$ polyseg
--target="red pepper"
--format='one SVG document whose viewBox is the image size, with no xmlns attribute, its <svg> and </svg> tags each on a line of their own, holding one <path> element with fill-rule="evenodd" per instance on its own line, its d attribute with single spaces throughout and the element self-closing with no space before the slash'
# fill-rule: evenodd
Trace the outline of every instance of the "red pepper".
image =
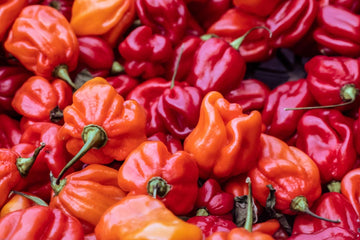
<svg viewBox="0 0 360 240">
<path fill-rule="evenodd" d="M 172 53 L 172 46 L 170 41 L 167 37 L 153 33 L 152 27 L 146 26 L 140 26 L 135 29 L 119 44 L 118 49 L 121 55 L 125 60 L 124 67 L 127 74 L 133 77 L 141 77 L 144 79 L 148 79 L 154 77 L 159 77 L 165 73 L 164 65 L 169 59 Z"/>
<path fill-rule="evenodd" d="M 318 215 L 330 219 L 337 219 L 341 222 L 334 223 L 327 221 L 316 219 L 308 215 L 298 215 L 295 219 L 293 226 L 292 234 L 294 235 L 306 233 L 315 233 L 331 227 L 337 227 L 345 229 L 354 234 L 360 236 L 358 230 L 360 227 L 359 217 L 356 213 L 350 202 L 346 198 L 345 196 L 339 193 L 335 192 L 328 192 L 321 195 L 321 196 L 314 204 L 311 208 L 311 211 Z"/>
<path fill-rule="evenodd" d="M 17 114 L 10 104 L 16 92 L 21 86 L 32 74 L 24 68 L 19 66 L 20 67 L 14 66 L 0 66 L 0 113 L 5 113 L 13 115 Z"/>
<path fill-rule="evenodd" d="M 353 168 L 356 160 L 356 152 L 354 146 L 354 139 L 352 129 L 353 123 L 353 119 L 344 116 L 340 111 L 333 109 L 326 110 L 320 109 L 314 109 L 306 112 L 302 117 L 298 123 L 297 130 L 297 134 L 296 147 L 302 150 L 310 156 L 318 166 L 322 183 L 328 183 L 333 180 L 341 180 L 344 175 Z"/>
<path fill-rule="evenodd" d="M 335 226 L 333 227 L 329 227 L 315 233 L 311 233 L 307 234 L 308 233 L 302 233 L 295 235 L 290 236 L 287 240 L 301 240 L 305 239 L 310 240 L 327 239 L 342 240 L 351 240 L 358 239 L 359 235 L 353 232 L 340 227 Z"/>
<path fill-rule="evenodd" d="M 170 211 L 177 215 L 188 214 L 194 207 L 198 190 L 197 182 L 199 177 L 198 172 L 198 168 L 192 155 L 184 151 L 179 151 L 173 154 L 168 151 L 166 145 L 159 141 L 145 141 L 129 154 L 120 168 L 118 172 L 118 183 L 121 189 L 132 194 L 148 194 L 162 201 Z"/>
<path fill-rule="evenodd" d="M 360 181 L 360 169 L 359 167 L 350 171 L 345 175 L 341 181 L 341 193 L 349 200 L 356 212 L 358 216 L 359 219 L 360 215 L 360 195 L 359 186 L 358 188 Z"/>
<path fill-rule="evenodd" d="M 196 208 L 205 210 L 209 215 L 224 215 L 228 213 L 233 209 L 234 203 L 234 196 L 230 193 L 224 192 L 221 188 L 220 184 L 214 179 L 210 179 L 206 180 L 204 184 L 199 188 L 198 194 L 195 206 Z"/>
<path fill-rule="evenodd" d="M 358 13 L 360 10 L 360 2 L 356 0 L 319 0 L 319 3 L 320 7 L 328 5 L 332 5 L 337 7 L 340 8 L 344 8 L 350 10 L 351 12 Z"/>
<path fill-rule="evenodd" d="M 139 84 L 139 81 L 135 78 L 128 76 L 130 75 L 122 74 L 118 74 L 120 75 L 113 76 L 109 76 L 105 78 L 109 84 L 113 86 L 117 92 L 119 94 L 125 98 L 128 94 L 130 92 Z"/>
<path fill-rule="evenodd" d="M 72 103 L 72 88 L 66 83 L 60 79 L 56 79 L 51 83 L 45 78 L 38 76 L 33 76 L 28 79 L 17 91 L 12 101 L 12 105 L 16 112 L 34 121 L 50 121 L 57 122 L 63 119 L 62 111 L 64 108 Z"/>
<path fill-rule="evenodd" d="M 20 124 L 18 120 L 14 119 L 9 116 L 4 114 L 0 114 L 0 124 L 1 122 L 0 129 L 0 148 L 10 148 L 15 145 L 19 143 L 22 133 L 20 129 Z"/>
<path fill-rule="evenodd" d="M 320 8 L 318 13 L 317 24 L 318 26 L 314 32 L 313 36 L 315 40 L 320 46 L 320 48 L 325 48 L 325 51 L 330 50 L 330 53 L 349 57 L 360 57 L 360 44 L 359 40 L 360 36 L 360 16 L 354 13 L 347 9 L 342 8 L 331 5 L 327 5 Z"/>
<path fill-rule="evenodd" d="M 68 21 L 70 22 L 71 16 L 72 7 L 74 0 L 42 0 L 41 4 L 44 5 L 46 5 L 54 8 L 63 14 Z"/>
<path fill-rule="evenodd" d="M 13 1 L 11 0 L 6 0 L 1 2 L 0 7 L 0 20 L 1 24 L 0 29 L 0 42 L 3 42 L 2 41 L 8 32 L 9 29 L 13 23 L 16 18 L 24 7 L 28 4 L 26 0 Z"/>
<path fill-rule="evenodd" d="M 173 154 L 178 151 L 179 151 L 183 150 L 182 141 L 179 139 L 170 134 L 167 134 L 163 132 L 158 132 L 148 137 L 148 139 L 146 140 L 153 141 L 160 141 L 164 143 L 167 147 L 168 151 Z"/>
<path fill-rule="evenodd" d="M 176 43 L 180 41 L 183 37 L 187 28 L 187 17 L 188 11 L 184 1 L 182 0 L 160 0 L 156 2 L 149 0 L 136 0 L 135 2 L 137 14 L 142 24 L 148 26 L 152 29 L 154 33 L 160 34 L 168 38 L 172 43 Z"/>
<path fill-rule="evenodd" d="M 266 99 L 262 113 L 263 123 L 267 126 L 266 133 L 279 138 L 285 141 L 292 137 L 296 131 L 297 125 L 300 119 L 305 112 L 305 110 L 292 110 L 286 111 L 285 108 L 290 107 L 307 107 L 315 105 L 315 101 L 313 96 L 309 90 L 308 86 L 308 82 L 304 79 L 300 79 L 295 81 L 289 81 L 282 84 L 273 89 L 269 94 L 268 98 Z"/>
<path fill-rule="evenodd" d="M 257 15 L 258 16 L 265 17 L 267 16 L 274 11 L 276 6 L 280 4 L 279 3 L 283 2 L 283 0 L 275 0 L 271 1 L 263 0 L 255 0 L 251 1 L 243 0 L 232 0 L 233 3 L 236 7 L 241 9 L 246 12 Z"/>
<path fill-rule="evenodd" d="M 227 93 L 224 96 L 228 101 L 233 103 L 237 103 L 242 106 L 244 113 L 248 113 L 254 110 L 262 111 L 269 96 L 271 90 L 266 84 L 258 80 L 254 79 L 245 79 L 247 80 L 242 80 L 238 86 Z"/>
</svg>

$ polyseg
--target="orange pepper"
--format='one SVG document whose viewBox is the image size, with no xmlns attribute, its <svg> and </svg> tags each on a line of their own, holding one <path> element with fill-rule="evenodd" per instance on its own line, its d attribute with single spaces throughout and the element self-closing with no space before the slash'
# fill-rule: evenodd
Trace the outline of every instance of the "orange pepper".
<svg viewBox="0 0 360 240">
<path fill-rule="evenodd" d="M 4 205 L 1 209 L 0 214 L 0 218 L 8 214 L 8 213 L 16 211 L 21 209 L 25 209 L 35 205 L 35 202 L 24 196 L 17 194 L 13 194 L 9 199 Z"/>
<path fill-rule="evenodd" d="M 183 240 L 187 239 L 196 240 L 202 240 L 203 238 L 200 228 L 193 224 L 188 223 L 180 219 L 169 210 L 165 206 L 162 202 L 148 195 L 128 195 L 105 211 L 95 229 L 96 238 L 99 240 L 142 240 L 150 239 Z"/>
<path fill-rule="evenodd" d="M 216 179 L 221 180 L 246 172 L 256 165 L 257 159 L 259 152 L 259 144 L 262 125 L 261 114 L 257 111 L 253 111 L 249 114 L 244 114 L 240 105 L 235 103 L 229 103 L 219 92 L 213 91 L 205 95 L 201 104 L 199 121 L 197 125 L 184 141 L 184 150 L 194 155 L 199 167 L 199 174 L 200 178 L 206 179 L 211 177 Z"/>
<path fill-rule="evenodd" d="M 217 232 L 205 239 L 208 240 L 256 240 L 274 240 L 274 238 L 270 235 L 260 232 L 250 232 L 244 228 L 235 228 L 228 232 Z"/>
<path fill-rule="evenodd" d="M 6 35 L 8 30 L 11 26 L 13 22 L 21 11 L 27 4 L 27 0 L 15 0 L 17 1 L 11 0 L 4 0 L 6 1 L 1 1 L 0 6 L 0 23 L 1 21 L 0 28 L 0 41 L 2 41 L 5 36 Z"/>
<path fill-rule="evenodd" d="M 105 40 L 106 40 L 114 47 L 119 38 L 130 26 L 135 18 L 135 0 L 130 0 L 75 0 L 72 9 L 72 15 L 70 23 L 77 36 L 92 35 L 103 35 Z"/>
</svg>

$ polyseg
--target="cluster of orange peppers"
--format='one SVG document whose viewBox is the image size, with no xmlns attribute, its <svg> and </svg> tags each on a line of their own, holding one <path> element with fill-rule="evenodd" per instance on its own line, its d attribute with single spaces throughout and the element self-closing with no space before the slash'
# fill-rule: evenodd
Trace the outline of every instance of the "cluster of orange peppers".
<svg viewBox="0 0 360 240">
<path fill-rule="evenodd" d="M 359 51 L 360 7 L 359 1 L 293 0 L 157 0 L 5 0 L 0 3 L 0 239 L 40 239 L 131 240 L 142 239 L 183 240 L 223 240 L 252 239 L 256 240 L 337 239 L 347 240 L 360 238 L 360 169 L 358 159 L 360 152 L 360 126 L 358 93 L 360 85 Z M 281 52 L 285 49 L 307 61 L 303 70 L 307 75 L 279 84 L 268 85 L 265 80 L 249 77 L 252 71 L 275 59 L 284 58 Z M 352 19 L 336 29 L 341 14 Z M 340 41 L 346 48 L 339 47 Z"/>
</svg>

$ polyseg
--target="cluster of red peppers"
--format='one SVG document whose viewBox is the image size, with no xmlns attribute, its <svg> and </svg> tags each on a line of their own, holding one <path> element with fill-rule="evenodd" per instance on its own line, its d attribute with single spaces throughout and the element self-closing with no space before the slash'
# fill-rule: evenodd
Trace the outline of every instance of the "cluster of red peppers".
<svg viewBox="0 0 360 240">
<path fill-rule="evenodd" d="M 334 239 L 343 240 L 360 239 L 360 81 L 360 3 L 356 0 L 157 0 L 5 0 L 0 2 L 0 239 L 113 239 L 216 240 L 257 239 L 261 240 Z M 260 64 L 275 58 L 283 48 L 306 60 L 303 66 L 304 76 L 271 86 L 261 79 L 247 77 L 249 64 Z"/>
</svg>

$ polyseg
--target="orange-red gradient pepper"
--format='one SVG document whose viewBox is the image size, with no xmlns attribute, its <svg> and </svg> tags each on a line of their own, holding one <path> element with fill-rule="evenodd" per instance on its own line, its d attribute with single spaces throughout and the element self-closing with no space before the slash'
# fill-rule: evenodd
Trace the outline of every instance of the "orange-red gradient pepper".
<svg viewBox="0 0 360 240">
<path fill-rule="evenodd" d="M 343 178 L 341 181 L 341 193 L 350 201 L 358 216 L 360 219 L 360 191 L 359 187 L 360 183 L 360 168 L 355 168 L 347 173 Z"/>
<path fill-rule="evenodd" d="M 253 111 L 249 114 L 244 114 L 240 104 L 230 103 L 218 92 L 212 91 L 207 94 L 203 99 L 200 110 L 200 117 L 197 125 L 184 141 L 184 150 L 194 155 L 199 167 L 199 177 L 205 179 L 212 177 L 218 180 L 224 180 L 230 177 L 246 172 L 256 165 L 260 145 L 259 144 L 262 124 L 261 115 L 258 111 Z"/>
<path fill-rule="evenodd" d="M 0 43 L 6 35 L 13 22 L 21 11 L 27 4 L 28 0 L 16 0 L 18 1 L 10 0 L 4 0 L 6 1 L 1 1 L 0 6 L 0 23 L 1 21 L 0 28 Z"/>
</svg>

